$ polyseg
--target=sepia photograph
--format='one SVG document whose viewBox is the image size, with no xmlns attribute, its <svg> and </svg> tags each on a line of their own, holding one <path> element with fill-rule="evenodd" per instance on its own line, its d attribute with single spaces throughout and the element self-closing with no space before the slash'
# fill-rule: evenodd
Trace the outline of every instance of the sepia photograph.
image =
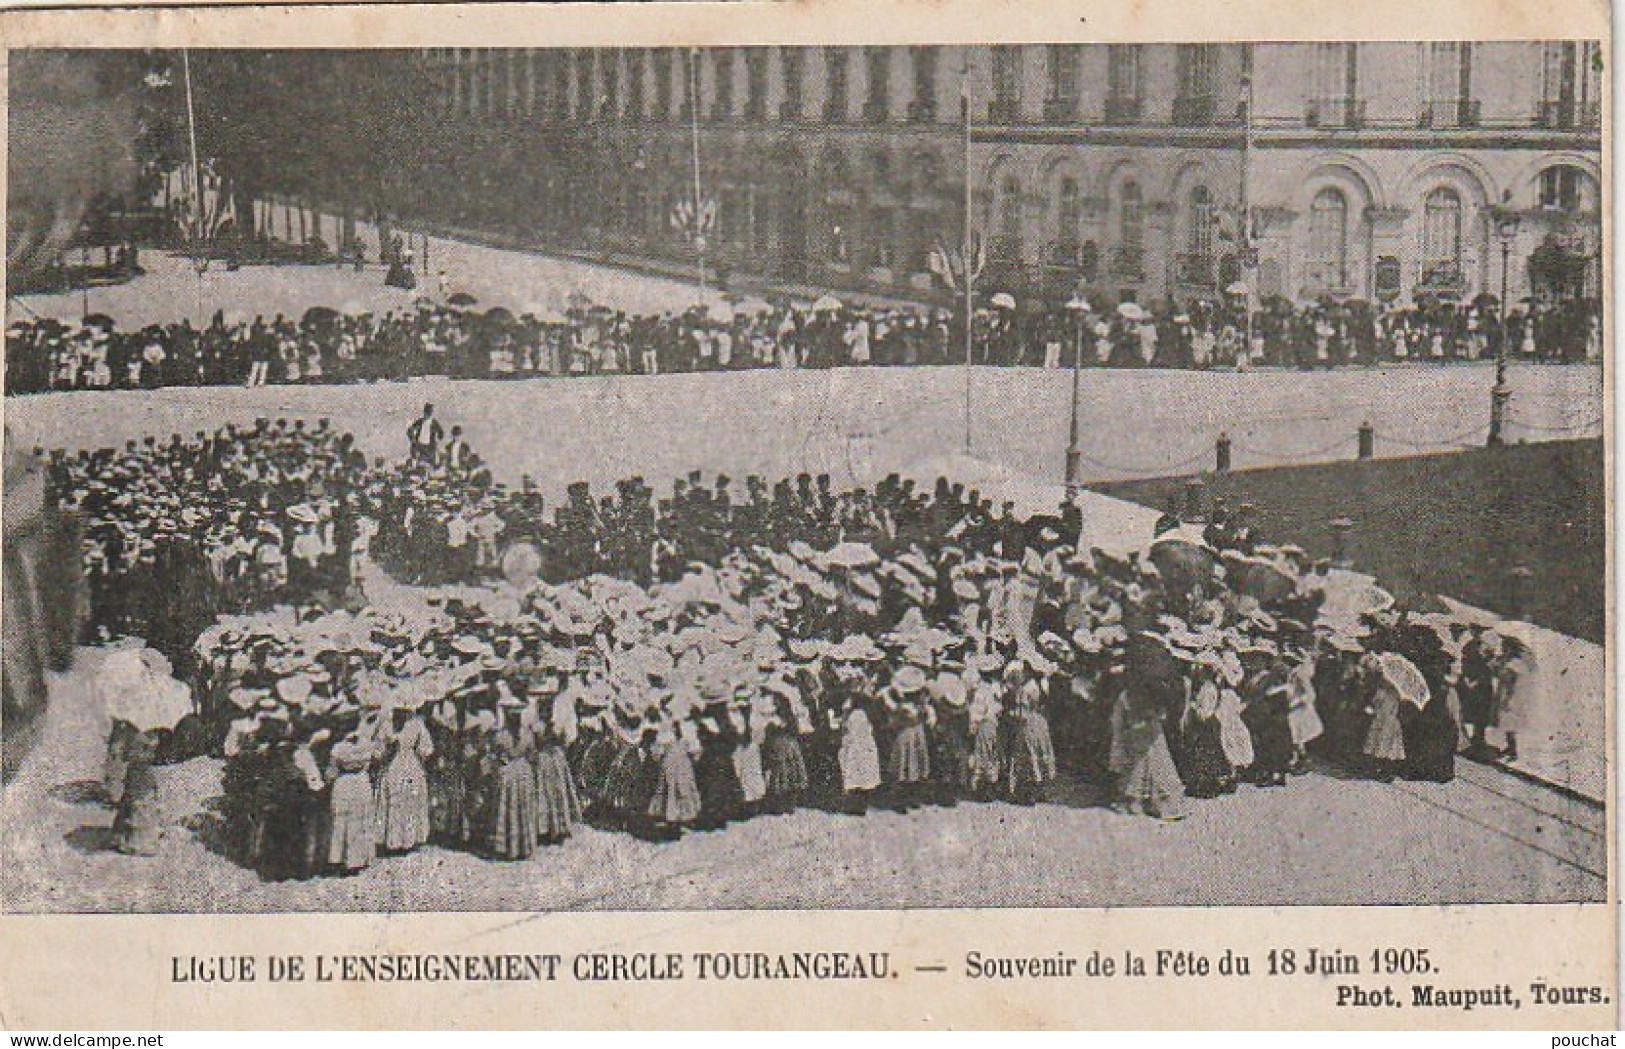
<svg viewBox="0 0 1625 1049">
<path fill-rule="evenodd" d="M 429 47 L 32 47 L 7 51 L 3 688 L 0 911 L 13 915 L 1126 908 L 1607 903 L 1609 892 L 1609 472 L 1605 348 L 1603 44 L 1590 39 L 1062 42 Z"/>
</svg>

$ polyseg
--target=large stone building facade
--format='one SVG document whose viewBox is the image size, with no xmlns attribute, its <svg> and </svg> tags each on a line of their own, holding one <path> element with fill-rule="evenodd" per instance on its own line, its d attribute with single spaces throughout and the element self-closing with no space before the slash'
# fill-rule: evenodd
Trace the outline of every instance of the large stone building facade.
<svg viewBox="0 0 1625 1049">
<path fill-rule="evenodd" d="M 1511 297 L 1598 295 L 1601 252 L 1601 98 L 1606 89 L 1597 44 L 1581 42 L 1060 45 L 961 47 L 430 50 L 419 57 L 435 119 L 414 206 L 452 223 L 497 228 L 563 247 L 689 264 L 695 247 L 673 214 L 698 191 L 717 205 L 706 248 L 713 266 L 789 282 L 926 298 L 943 294 L 927 263 L 933 244 L 960 240 L 967 212 L 988 253 L 986 287 L 1047 298 L 1082 286 L 1115 299 L 1208 296 L 1244 279 L 1262 295 L 1395 301 L 1501 292 L 1503 271 Z"/>
</svg>

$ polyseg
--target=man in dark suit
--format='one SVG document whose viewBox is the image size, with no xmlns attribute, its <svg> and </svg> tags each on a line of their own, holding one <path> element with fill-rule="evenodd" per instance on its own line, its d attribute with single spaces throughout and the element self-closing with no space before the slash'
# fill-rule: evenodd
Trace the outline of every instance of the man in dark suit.
<svg viewBox="0 0 1625 1049">
<path fill-rule="evenodd" d="M 415 461 L 430 463 L 434 462 L 444 431 L 440 422 L 433 417 L 434 409 L 433 404 L 425 404 L 422 415 L 408 427 L 407 434 L 411 456 Z"/>
</svg>

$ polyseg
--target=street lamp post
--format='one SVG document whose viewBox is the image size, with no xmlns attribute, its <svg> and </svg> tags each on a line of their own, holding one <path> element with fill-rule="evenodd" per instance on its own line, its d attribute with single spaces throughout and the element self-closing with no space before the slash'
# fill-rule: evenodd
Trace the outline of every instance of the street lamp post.
<svg viewBox="0 0 1625 1049">
<path fill-rule="evenodd" d="M 1078 292 L 1066 304 L 1066 308 L 1073 318 L 1075 335 L 1070 410 L 1069 441 L 1065 457 L 1065 492 L 1068 502 L 1075 504 L 1082 489 L 1081 422 L 1080 415 L 1081 381 L 1082 374 L 1081 365 L 1084 347 L 1084 327 L 1091 306 L 1082 294 Z"/>
<path fill-rule="evenodd" d="M 1500 337 L 1497 348 L 1495 380 L 1491 390 L 1491 411 L 1487 445 L 1493 447 L 1504 444 L 1508 408 L 1512 395 L 1507 373 L 1509 333 L 1507 329 L 1510 261 L 1512 248 L 1520 226 L 1520 219 L 1515 213 L 1504 212 L 1496 220 L 1496 232 L 1501 249 Z"/>
</svg>

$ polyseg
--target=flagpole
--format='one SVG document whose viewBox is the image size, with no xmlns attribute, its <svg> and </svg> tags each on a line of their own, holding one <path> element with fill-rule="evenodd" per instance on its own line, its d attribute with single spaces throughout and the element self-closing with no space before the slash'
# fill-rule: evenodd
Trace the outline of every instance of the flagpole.
<svg viewBox="0 0 1625 1049">
<path fill-rule="evenodd" d="M 1250 173 L 1254 134 L 1253 123 L 1253 94 L 1252 73 L 1249 60 L 1248 67 L 1244 69 L 1242 78 L 1243 106 L 1243 137 L 1241 163 L 1239 240 L 1241 245 L 1241 271 L 1247 292 L 1243 298 L 1245 354 L 1251 356 L 1254 331 L 1252 303 L 1255 291 L 1253 226 L 1250 208 Z"/>
<path fill-rule="evenodd" d="M 972 246 L 972 188 L 970 90 L 970 51 L 967 46 L 962 79 L 961 104 L 963 131 L 964 175 L 964 224 L 963 249 L 965 301 L 965 380 L 964 403 L 964 450 L 967 457 L 972 453 L 973 341 L 973 314 L 975 262 Z"/>
<path fill-rule="evenodd" d="M 691 145 L 692 149 L 693 201 L 692 229 L 696 252 L 696 267 L 699 296 L 699 304 L 703 304 L 706 296 L 707 280 L 702 208 L 699 123 L 699 72 L 700 52 L 697 47 L 690 51 L 689 85 L 691 104 Z"/>
<path fill-rule="evenodd" d="M 202 187 L 196 137 L 193 89 L 188 50 L 183 48 L 182 54 L 188 134 L 193 187 L 193 238 L 194 266 L 197 282 L 198 325 L 204 325 L 204 283 L 203 274 L 206 263 L 202 249 L 203 220 L 202 215 Z"/>
</svg>

